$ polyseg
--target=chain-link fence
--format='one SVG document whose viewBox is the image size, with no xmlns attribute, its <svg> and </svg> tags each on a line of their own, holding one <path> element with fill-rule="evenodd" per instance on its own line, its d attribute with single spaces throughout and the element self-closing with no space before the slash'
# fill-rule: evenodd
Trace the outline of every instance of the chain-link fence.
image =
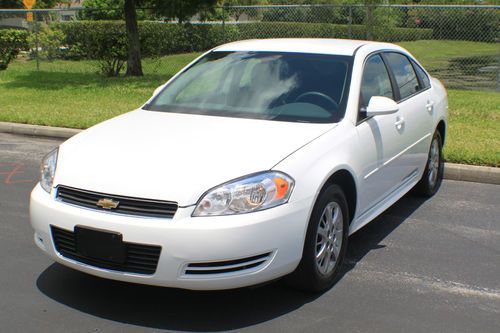
<svg viewBox="0 0 500 333">
<path fill-rule="evenodd" d="M 139 28 L 144 71 L 146 75 L 171 76 L 197 54 L 222 43 L 241 39 L 294 37 L 363 39 L 392 42 L 402 45 L 415 55 L 431 74 L 442 80 L 449 88 L 492 90 L 500 90 L 500 51 L 499 36 L 500 6 L 444 6 L 388 5 L 371 6 L 355 5 L 288 5 L 284 6 L 246 6 L 216 7 L 196 15 L 187 22 L 179 22 L 158 17 L 147 9 L 139 10 Z M 26 11 L 16 10 L 0 10 L 0 35 L 3 28 L 26 29 L 27 46 L 12 64 L 13 68 L 29 68 L 43 71 L 100 72 L 110 76 L 122 74 L 126 68 L 127 50 L 127 38 L 120 10 L 106 11 L 83 9 L 33 10 L 33 20 L 29 22 Z"/>
</svg>

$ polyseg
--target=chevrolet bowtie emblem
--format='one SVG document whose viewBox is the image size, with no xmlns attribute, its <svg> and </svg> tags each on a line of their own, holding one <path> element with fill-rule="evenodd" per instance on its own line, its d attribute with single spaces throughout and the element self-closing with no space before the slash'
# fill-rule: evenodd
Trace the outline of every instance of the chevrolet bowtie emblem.
<svg viewBox="0 0 500 333">
<path fill-rule="evenodd" d="M 111 199 L 106 198 L 102 198 L 95 204 L 98 206 L 104 209 L 109 210 L 117 208 L 119 204 L 119 201 L 115 201 Z"/>
</svg>

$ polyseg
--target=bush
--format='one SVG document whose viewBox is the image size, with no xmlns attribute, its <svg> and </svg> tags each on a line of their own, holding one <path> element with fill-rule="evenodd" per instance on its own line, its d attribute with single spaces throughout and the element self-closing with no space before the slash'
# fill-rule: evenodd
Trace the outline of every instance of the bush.
<svg viewBox="0 0 500 333">
<path fill-rule="evenodd" d="M 123 22 L 115 21 L 80 21 L 76 22 L 55 23 L 51 25 L 52 28 L 59 29 L 64 32 L 64 43 L 67 48 L 67 57 L 71 59 L 83 59 L 98 60 L 101 72 L 107 76 L 118 76 L 124 65 L 127 59 L 128 47 L 128 42 L 124 24 Z"/>
<path fill-rule="evenodd" d="M 50 61 L 60 58 L 63 52 L 63 48 L 62 47 L 65 35 L 60 29 L 47 27 L 44 27 L 39 30 L 38 37 L 33 34 L 28 37 L 28 42 L 31 48 L 34 49 L 39 48 L 38 55 L 39 56 L 46 59 Z"/>
<path fill-rule="evenodd" d="M 4 70 L 7 69 L 9 63 L 19 54 L 20 50 L 28 50 L 28 44 L 27 40 L 28 36 L 28 32 L 24 30 L 8 29 L 0 29 L 0 70 Z"/>
<path fill-rule="evenodd" d="M 224 32 L 221 25 L 213 25 L 169 24 L 158 22 L 139 21 L 139 28 L 142 57 L 154 57 L 177 53 L 202 51 L 206 50 L 230 40 L 237 40 L 237 26 L 226 26 Z M 127 47 L 127 39 L 124 21 L 73 21 L 75 22 L 53 23 L 52 26 L 62 30 L 65 35 L 64 43 L 68 48 L 68 54 L 74 59 L 81 58 L 99 60 L 113 56 L 126 61 Z"/>
</svg>

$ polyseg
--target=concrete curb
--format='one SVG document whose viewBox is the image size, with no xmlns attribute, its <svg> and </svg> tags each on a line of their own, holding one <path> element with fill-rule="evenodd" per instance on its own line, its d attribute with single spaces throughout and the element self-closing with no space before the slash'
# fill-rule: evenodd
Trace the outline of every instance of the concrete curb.
<svg viewBox="0 0 500 333">
<path fill-rule="evenodd" d="M 500 185 L 500 168 L 479 166 L 466 165 L 450 163 L 445 163 L 444 179 L 492 184 Z M 44 126 L 12 123 L 4 122 L 0 122 L 0 132 L 16 134 L 66 139 L 82 131 L 78 129 L 63 128 Z"/>
<path fill-rule="evenodd" d="M 32 125 L 12 123 L 4 122 L 0 122 L 0 132 L 26 135 L 47 137 L 56 138 L 69 138 L 74 135 L 79 133 L 82 130 L 75 129 L 54 127 L 46 126 Z"/>
<path fill-rule="evenodd" d="M 451 163 L 445 163 L 444 179 L 454 180 L 474 182 L 500 185 L 500 168 L 480 166 L 476 166 L 466 165 Z"/>
</svg>

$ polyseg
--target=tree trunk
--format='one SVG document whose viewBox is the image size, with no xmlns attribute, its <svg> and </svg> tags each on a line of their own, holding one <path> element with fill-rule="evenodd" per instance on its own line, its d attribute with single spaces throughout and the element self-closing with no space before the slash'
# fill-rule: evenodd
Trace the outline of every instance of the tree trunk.
<svg viewBox="0 0 500 333">
<path fill-rule="evenodd" d="M 126 75 L 129 76 L 142 76 L 143 74 L 141 60 L 141 55 L 136 10 L 136 0 L 125 0 L 125 5 L 124 5 L 126 28 L 128 39 L 128 57 Z"/>
<path fill-rule="evenodd" d="M 366 8 L 366 24 L 365 22 L 366 28 L 366 39 L 369 40 L 373 40 L 373 35 L 372 31 L 373 27 L 373 11 L 374 9 L 372 5 L 370 3 Z"/>
</svg>

